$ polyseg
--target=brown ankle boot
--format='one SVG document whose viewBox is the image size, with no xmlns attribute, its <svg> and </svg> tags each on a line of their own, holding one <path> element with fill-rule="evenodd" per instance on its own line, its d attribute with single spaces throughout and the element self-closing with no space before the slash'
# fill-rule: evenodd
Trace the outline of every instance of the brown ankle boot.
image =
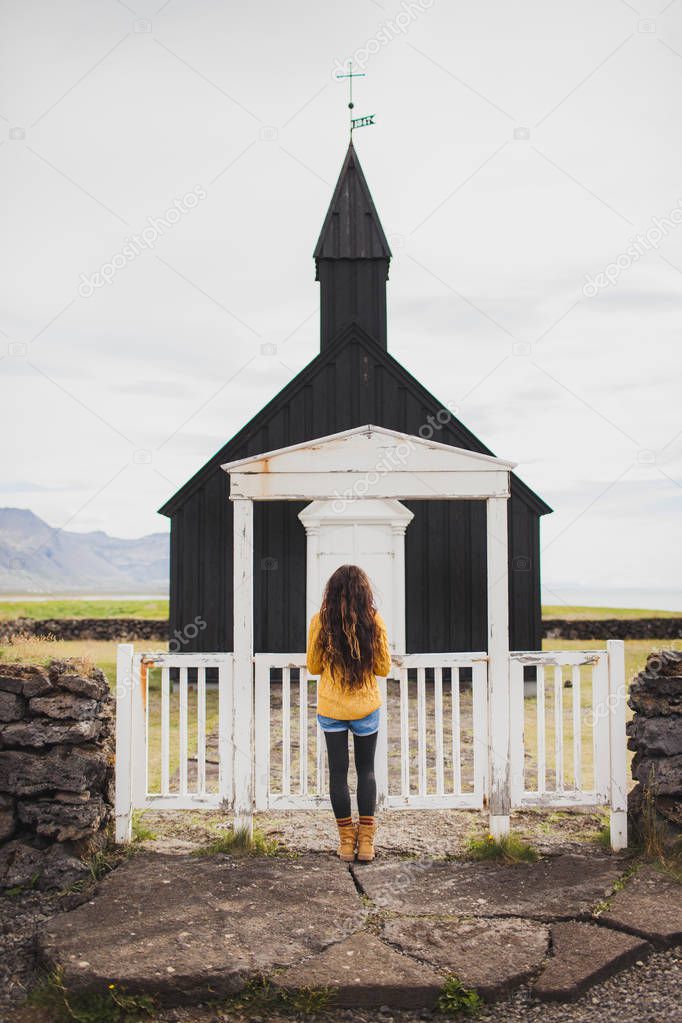
<svg viewBox="0 0 682 1023">
<path fill-rule="evenodd" d="M 351 817 L 336 819 L 339 835 L 339 846 L 337 852 L 341 860 L 345 862 L 353 862 L 355 859 L 355 853 L 357 838 L 357 827 L 353 822 Z"/>
<path fill-rule="evenodd" d="M 358 836 L 358 849 L 357 860 L 360 862 L 370 862 L 375 858 L 374 839 L 376 828 L 375 817 L 359 817 Z"/>
</svg>

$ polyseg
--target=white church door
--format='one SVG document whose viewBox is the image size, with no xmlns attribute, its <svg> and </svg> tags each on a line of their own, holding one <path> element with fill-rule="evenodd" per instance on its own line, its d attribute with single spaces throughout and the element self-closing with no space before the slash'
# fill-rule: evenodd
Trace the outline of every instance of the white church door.
<svg viewBox="0 0 682 1023">
<path fill-rule="evenodd" d="M 378 609 L 386 624 L 392 653 L 405 653 L 405 573 L 404 546 L 405 530 L 414 516 L 400 501 L 372 499 L 346 502 L 332 501 L 314 501 L 298 515 L 307 531 L 307 618 L 319 608 L 326 582 L 335 570 L 343 564 L 356 564 L 366 572 L 372 584 Z"/>
</svg>

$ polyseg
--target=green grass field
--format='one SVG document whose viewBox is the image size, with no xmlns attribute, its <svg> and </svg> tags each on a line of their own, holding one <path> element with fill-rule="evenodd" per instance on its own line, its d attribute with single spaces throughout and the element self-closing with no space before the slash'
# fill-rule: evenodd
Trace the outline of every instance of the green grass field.
<svg viewBox="0 0 682 1023">
<path fill-rule="evenodd" d="M 14 619 L 20 617 L 32 619 L 72 618 L 128 618 L 167 619 L 169 611 L 167 599 L 121 599 L 112 598 L 87 600 L 65 598 L 53 600 L 18 600 L 0 601 L 0 619 Z"/>
<path fill-rule="evenodd" d="M 619 619 L 628 620 L 642 618 L 671 618 L 682 617 L 682 611 L 669 611 L 643 609 L 573 606 L 559 605 L 542 605 L 542 619 L 586 620 Z"/>
<path fill-rule="evenodd" d="M 20 617 L 35 619 L 58 618 L 126 618 L 168 619 L 168 599 L 117 599 L 113 598 L 88 600 L 64 598 L 53 600 L 10 600 L 0 601 L 0 619 L 14 619 Z M 551 605 L 544 605 L 542 609 L 543 618 L 579 620 L 598 620 L 610 618 L 629 619 L 658 617 L 671 618 L 682 616 L 682 612 L 645 609 Z"/>
</svg>

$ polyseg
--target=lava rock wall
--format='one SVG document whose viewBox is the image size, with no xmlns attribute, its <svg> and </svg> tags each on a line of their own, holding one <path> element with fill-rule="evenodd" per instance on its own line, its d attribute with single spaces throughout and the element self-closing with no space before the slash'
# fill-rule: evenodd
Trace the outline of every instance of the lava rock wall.
<svg viewBox="0 0 682 1023">
<path fill-rule="evenodd" d="M 649 655 L 644 669 L 631 684 L 628 702 L 635 715 L 627 724 L 628 748 L 635 752 L 632 764 L 632 774 L 637 784 L 629 795 L 629 813 L 636 834 L 641 834 L 646 825 L 645 815 L 653 813 L 659 818 L 669 836 L 674 836 L 682 832 L 682 651 L 662 651 Z"/>
<path fill-rule="evenodd" d="M 86 874 L 89 867 L 83 861 L 107 842 L 107 826 L 112 816 L 114 796 L 114 700 L 103 672 L 80 662 L 54 660 L 46 667 L 31 665 L 0 665 L 0 888 L 28 887 L 65 887 Z"/>
</svg>

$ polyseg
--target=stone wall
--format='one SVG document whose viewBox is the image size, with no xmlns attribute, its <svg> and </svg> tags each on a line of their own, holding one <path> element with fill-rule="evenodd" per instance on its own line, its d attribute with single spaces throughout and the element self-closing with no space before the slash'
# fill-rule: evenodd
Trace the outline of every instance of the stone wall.
<svg viewBox="0 0 682 1023">
<path fill-rule="evenodd" d="M 46 637 L 51 636 L 63 640 L 99 640 L 125 642 L 143 641 L 166 642 L 169 638 L 169 620 L 129 618 L 82 619 L 74 618 L 44 619 L 40 620 L 24 618 L 0 620 L 0 642 L 6 642 L 14 635 L 21 634 Z"/>
<path fill-rule="evenodd" d="M 77 661 L 52 661 L 48 667 L 25 665 L 0 665 L 0 889 L 23 886 L 64 887 L 88 872 L 81 857 L 87 857 L 107 842 L 107 826 L 113 813 L 114 775 L 114 700 L 103 672 L 97 668 L 85 668 Z"/>
<path fill-rule="evenodd" d="M 73 640 L 97 640 L 127 642 L 167 642 L 170 637 L 168 620 L 130 618 L 82 619 L 37 619 L 20 618 L 9 620 L 0 620 L 0 642 L 7 642 L 11 636 L 21 633 L 38 636 L 53 636 L 58 639 Z M 672 618 L 577 620 L 549 619 L 542 622 L 543 638 L 588 640 L 625 639 L 643 639 L 660 640 L 682 638 L 682 618 Z M 178 649 L 182 649 L 187 640 L 177 634 L 179 645 Z"/>
<path fill-rule="evenodd" d="M 634 639 L 661 640 L 682 638 L 682 617 L 675 618 L 608 619 L 584 620 L 544 619 L 542 623 L 543 638 L 554 638 L 578 640 Z"/>
<path fill-rule="evenodd" d="M 657 824 L 667 836 L 674 837 L 682 831 L 682 651 L 661 651 L 649 655 L 644 669 L 631 684 L 628 702 L 635 714 L 627 726 L 628 748 L 636 752 L 632 764 L 632 774 L 637 784 L 630 794 L 629 801 L 630 818 L 636 835 Z M 648 813 L 653 819 L 645 820 Z"/>
</svg>

